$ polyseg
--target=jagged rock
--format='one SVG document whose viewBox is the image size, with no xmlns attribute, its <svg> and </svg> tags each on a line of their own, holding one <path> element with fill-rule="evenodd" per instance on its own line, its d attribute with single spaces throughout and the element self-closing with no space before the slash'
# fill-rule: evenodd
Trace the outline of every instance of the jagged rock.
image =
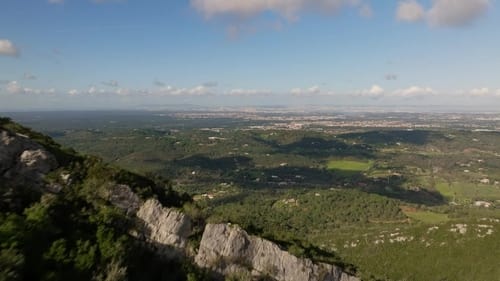
<svg viewBox="0 0 500 281">
<path fill-rule="evenodd" d="M 241 228 L 224 224 L 208 224 L 205 228 L 198 253 L 195 259 L 196 264 L 202 267 L 209 268 L 225 275 L 236 272 L 235 265 L 240 265 L 240 270 L 244 268 L 249 268 L 261 275 L 267 275 L 279 281 L 359 281 L 359 279 L 344 272 L 338 267 L 332 265 L 321 263 L 314 264 L 310 259 L 298 258 L 285 251 L 281 250 L 276 244 L 261 238 L 249 235 Z"/>
<path fill-rule="evenodd" d="M 5 130 L 0 130 L 0 180 L 8 181 L 11 186 L 26 185 L 41 187 L 43 184 L 42 178 L 46 174 L 58 166 L 56 158 L 39 144 L 23 135 L 15 135 Z"/>
<path fill-rule="evenodd" d="M 155 199 L 149 199 L 142 205 L 137 213 L 137 217 L 144 223 L 144 235 L 147 241 L 157 246 L 160 250 L 164 247 L 176 249 L 178 253 L 184 253 L 187 244 L 188 238 L 191 233 L 191 220 L 183 213 L 174 209 L 165 208 Z M 165 254 L 169 254 L 166 251 Z"/>
<path fill-rule="evenodd" d="M 32 171 L 39 174 L 46 174 L 55 166 L 54 163 L 55 160 L 53 156 L 46 151 L 42 149 L 37 149 L 35 150 L 27 150 L 23 151 L 19 159 L 20 166 L 28 171 Z"/>
</svg>

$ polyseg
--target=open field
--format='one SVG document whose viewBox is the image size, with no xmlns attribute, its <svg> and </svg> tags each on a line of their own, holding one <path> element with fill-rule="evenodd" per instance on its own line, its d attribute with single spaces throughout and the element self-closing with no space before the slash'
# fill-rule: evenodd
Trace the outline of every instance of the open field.
<svg viewBox="0 0 500 281">
<path fill-rule="evenodd" d="M 340 170 L 345 171 L 360 172 L 364 172 L 369 170 L 373 165 L 373 161 L 365 161 L 343 160 L 330 160 L 329 162 L 328 160 L 327 168 L 331 170 Z"/>
<path fill-rule="evenodd" d="M 433 212 L 427 211 L 404 211 L 405 215 L 412 219 L 428 224 L 436 224 L 448 221 L 449 219 L 447 215 L 445 214 L 441 214 Z"/>
</svg>

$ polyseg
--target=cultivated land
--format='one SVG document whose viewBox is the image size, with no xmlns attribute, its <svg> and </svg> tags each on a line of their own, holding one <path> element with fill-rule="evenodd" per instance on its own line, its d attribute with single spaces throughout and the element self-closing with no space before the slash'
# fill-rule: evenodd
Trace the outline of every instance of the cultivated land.
<svg viewBox="0 0 500 281">
<path fill-rule="evenodd" d="M 15 120 L 49 134 L 59 142 L 83 152 L 101 156 L 108 162 L 144 174 L 171 179 L 175 189 L 194 195 L 195 203 L 184 208 L 194 217 L 206 219 L 210 222 L 229 222 L 239 224 L 248 231 L 276 241 L 296 255 L 337 263 L 360 274 L 365 280 L 500 280 L 500 115 L 379 113 L 347 114 L 276 112 L 270 113 L 208 112 L 123 112 L 67 113 L 62 122 L 59 113 L 20 113 L 11 115 Z"/>
</svg>

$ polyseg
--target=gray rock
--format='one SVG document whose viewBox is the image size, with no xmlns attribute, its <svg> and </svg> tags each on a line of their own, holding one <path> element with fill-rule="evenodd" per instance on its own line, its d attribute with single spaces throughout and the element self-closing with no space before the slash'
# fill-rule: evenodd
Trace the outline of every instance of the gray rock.
<svg viewBox="0 0 500 281">
<path fill-rule="evenodd" d="M 195 263 L 201 267 L 210 268 L 224 275 L 230 274 L 236 272 L 233 265 L 238 265 L 242 268 L 247 268 L 254 271 L 254 274 L 266 275 L 280 281 L 360 281 L 357 277 L 352 276 L 342 271 L 342 269 L 333 265 L 321 263 L 313 263 L 310 259 L 302 258 L 298 258 L 285 251 L 281 250 L 276 244 L 261 238 L 249 235 L 239 227 L 222 224 L 208 224 L 205 229 L 198 253 L 195 258 Z"/>
<path fill-rule="evenodd" d="M 155 199 L 149 199 L 141 206 L 137 213 L 137 217 L 144 223 L 144 235 L 147 241 L 156 246 L 160 249 L 165 246 L 169 249 L 172 248 L 178 250 L 179 253 L 184 253 L 187 244 L 188 238 L 191 233 L 191 220 L 183 213 L 174 209 L 165 208 Z"/>
<path fill-rule="evenodd" d="M 4 130 L 0 130 L 0 180 L 7 182 L 12 186 L 28 185 L 36 187 L 43 187 L 43 176 L 49 172 L 57 168 L 58 164 L 55 157 L 36 142 L 22 135 L 16 135 Z"/>
<path fill-rule="evenodd" d="M 45 174 L 52 170 L 56 166 L 54 157 L 45 150 L 43 149 L 38 149 L 34 150 L 26 150 L 22 152 L 19 158 L 20 169 L 25 169 L 25 173 L 28 172 L 33 172 L 39 174 Z"/>
</svg>

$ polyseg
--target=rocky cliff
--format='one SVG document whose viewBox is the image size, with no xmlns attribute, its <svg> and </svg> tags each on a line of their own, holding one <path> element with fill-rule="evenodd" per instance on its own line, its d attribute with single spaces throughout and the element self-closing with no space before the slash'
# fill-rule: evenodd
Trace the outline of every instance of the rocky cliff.
<svg viewBox="0 0 500 281">
<path fill-rule="evenodd" d="M 191 220 L 184 214 L 174 209 L 165 208 L 155 199 L 149 199 L 141 205 L 136 215 L 143 227 L 142 228 L 142 234 L 148 242 L 167 255 L 174 255 L 183 254 L 186 249 L 188 238 L 191 233 Z M 175 252 L 172 253 L 172 247 Z"/>
<path fill-rule="evenodd" d="M 0 183 L 7 183 L 11 186 L 29 185 L 39 187 L 43 185 L 42 179 L 44 175 L 58 166 L 56 158 L 36 142 L 21 134 L 14 134 L 8 131 L 0 129 Z"/>
<path fill-rule="evenodd" d="M 247 271 L 255 276 L 267 276 L 279 281 L 356 281 L 360 279 L 349 275 L 336 266 L 322 263 L 313 263 L 310 259 L 298 258 L 285 251 L 281 250 L 276 244 L 261 238 L 249 235 L 239 227 L 222 224 L 208 224 L 205 228 L 198 253 L 195 259 L 197 265 L 215 270 L 225 275 L 230 274 L 234 274 L 238 276 L 249 276 L 244 272 Z"/>
</svg>

